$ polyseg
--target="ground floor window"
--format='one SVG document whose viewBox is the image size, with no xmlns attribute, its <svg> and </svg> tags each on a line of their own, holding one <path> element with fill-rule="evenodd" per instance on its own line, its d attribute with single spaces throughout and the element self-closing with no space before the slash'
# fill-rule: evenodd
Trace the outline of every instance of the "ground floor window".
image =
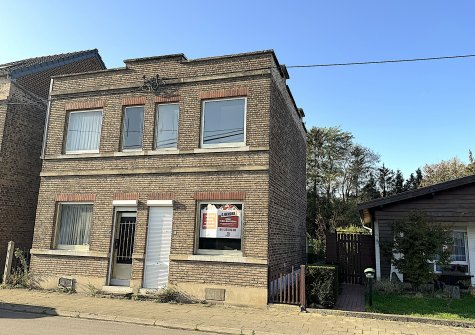
<svg viewBox="0 0 475 335">
<path fill-rule="evenodd" d="M 241 250 L 242 240 L 243 212 L 243 204 L 234 202 L 201 202 L 199 205 L 199 227 L 198 250 L 220 250 L 237 251 Z"/>
<path fill-rule="evenodd" d="M 92 218 L 93 204 L 83 204 L 59 203 L 58 208 L 57 230 L 56 237 L 56 248 L 61 249 L 88 249 L 89 245 L 90 230 L 92 223 Z"/>
<path fill-rule="evenodd" d="M 453 231 L 453 244 L 446 247 L 451 251 L 450 262 L 448 265 L 442 266 L 435 264 L 435 272 L 450 272 L 469 273 L 468 258 L 467 253 L 468 251 L 467 234 L 465 231 Z"/>
</svg>

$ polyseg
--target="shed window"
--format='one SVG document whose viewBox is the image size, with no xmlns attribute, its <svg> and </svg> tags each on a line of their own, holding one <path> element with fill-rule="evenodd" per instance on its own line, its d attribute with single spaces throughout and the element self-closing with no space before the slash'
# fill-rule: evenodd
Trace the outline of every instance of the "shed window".
<svg viewBox="0 0 475 335">
<path fill-rule="evenodd" d="M 453 248 L 451 256 L 451 261 L 460 261 L 465 262 L 467 261 L 466 250 L 466 241 L 467 241 L 465 232 L 456 232 L 458 231 L 454 232 L 454 241 Z"/>
<path fill-rule="evenodd" d="M 467 253 L 467 233 L 463 231 L 453 231 L 453 244 L 447 247 L 451 251 L 450 260 L 450 264 L 442 266 L 437 263 L 437 258 L 434 262 L 436 272 L 461 272 L 468 273 L 469 269 Z"/>
</svg>

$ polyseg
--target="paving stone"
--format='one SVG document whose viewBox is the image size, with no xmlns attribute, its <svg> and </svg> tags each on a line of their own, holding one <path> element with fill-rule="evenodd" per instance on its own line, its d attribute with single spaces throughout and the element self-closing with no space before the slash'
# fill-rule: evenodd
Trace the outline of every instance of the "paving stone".
<svg viewBox="0 0 475 335">
<path fill-rule="evenodd" d="M 287 334 L 310 334 L 315 335 L 338 334 L 380 335 L 405 334 L 425 335 L 442 334 L 475 334 L 475 329 L 458 328 L 420 323 L 368 319 L 345 317 L 334 315 L 322 315 L 314 313 L 296 313 L 291 310 L 285 311 L 274 308 L 260 309 L 220 306 L 161 304 L 148 301 L 138 301 L 94 298 L 77 294 L 69 295 L 52 292 L 17 290 L 0 290 L 0 309 L 10 309 L 40 311 L 50 310 L 61 316 L 80 317 L 85 317 L 93 319 L 110 320 L 193 330 L 198 329 L 230 334 L 240 334 L 242 328 L 244 334 L 251 334 L 254 330 L 256 335 Z"/>
</svg>

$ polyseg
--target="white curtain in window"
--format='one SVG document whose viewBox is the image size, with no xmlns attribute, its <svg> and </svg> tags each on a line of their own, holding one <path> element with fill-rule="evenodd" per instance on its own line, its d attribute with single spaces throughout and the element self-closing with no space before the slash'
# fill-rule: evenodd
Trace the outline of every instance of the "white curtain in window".
<svg viewBox="0 0 475 335">
<path fill-rule="evenodd" d="M 179 104 L 168 104 L 166 105 L 159 105 L 157 108 L 157 124 L 155 137 L 156 139 L 155 148 L 177 148 L 178 128 L 178 122 Z"/>
<path fill-rule="evenodd" d="M 79 151 L 88 151 L 99 150 L 101 126 L 102 112 L 100 111 L 90 111 L 86 112 L 74 112 L 70 113 L 68 127 L 67 135 L 66 152 Z"/>
<path fill-rule="evenodd" d="M 466 252 L 465 248 L 466 234 L 465 232 L 454 232 L 454 240 L 453 253 L 451 257 L 451 261 L 466 261 Z"/>
<path fill-rule="evenodd" d="M 88 245 L 92 218 L 92 205 L 71 205 L 63 204 L 61 207 L 61 213 L 60 230 L 58 240 L 58 245 Z"/>
</svg>

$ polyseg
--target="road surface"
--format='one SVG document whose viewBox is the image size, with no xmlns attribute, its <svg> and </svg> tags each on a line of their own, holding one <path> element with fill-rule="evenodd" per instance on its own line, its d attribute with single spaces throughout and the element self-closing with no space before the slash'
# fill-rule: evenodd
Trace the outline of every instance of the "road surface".
<svg viewBox="0 0 475 335">
<path fill-rule="evenodd" d="M 109 335 L 142 334 L 147 335 L 151 334 L 158 335 L 211 335 L 213 334 L 202 332 L 170 329 L 153 326 L 146 326 L 124 323 L 93 320 L 55 316 L 0 310 L 0 335 L 36 335 L 40 334 L 55 335 L 82 334 L 80 335 L 94 335 L 98 334 L 105 335 Z"/>
</svg>

